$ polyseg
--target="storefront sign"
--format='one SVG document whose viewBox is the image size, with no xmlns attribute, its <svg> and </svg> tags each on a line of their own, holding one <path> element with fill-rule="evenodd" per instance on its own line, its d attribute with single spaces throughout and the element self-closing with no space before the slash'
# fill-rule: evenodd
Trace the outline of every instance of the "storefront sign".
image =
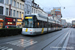
<svg viewBox="0 0 75 50">
<path fill-rule="evenodd" d="M 12 18 L 5 17 L 7 18 L 5 18 L 5 22 L 6 24 L 4 25 L 16 25 L 16 19 Z"/>
<path fill-rule="evenodd" d="M 9 22 L 15 22 L 16 20 L 17 19 L 9 18 L 6 17 L 5 19 Z"/>
<path fill-rule="evenodd" d="M 17 19 L 18 22 L 22 22 L 22 19 Z"/>
<path fill-rule="evenodd" d="M 11 18 L 7 18 L 6 16 L 6 20 L 9 22 L 12 22 L 14 20 Z"/>
</svg>

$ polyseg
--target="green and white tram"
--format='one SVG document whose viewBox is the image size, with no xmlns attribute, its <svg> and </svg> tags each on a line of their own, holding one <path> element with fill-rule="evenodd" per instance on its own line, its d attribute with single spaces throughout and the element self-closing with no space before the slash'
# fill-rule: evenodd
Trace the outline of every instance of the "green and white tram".
<svg viewBox="0 0 75 50">
<path fill-rule="evenodd" d="M 24 18 L 22 25 L 23 26 L 22 30 L 22 34 L 25 35 L 33 35 L 42 34 L 53 31 L 58 30 L 58 28 L 61 29 L 61 25 L 57 24 L 56 24 L 54 20 L 51 20 L 47 17 L 43 16 L 39 14 L 34 14 L 30 15 L 26 15 Z"/>
</svg>

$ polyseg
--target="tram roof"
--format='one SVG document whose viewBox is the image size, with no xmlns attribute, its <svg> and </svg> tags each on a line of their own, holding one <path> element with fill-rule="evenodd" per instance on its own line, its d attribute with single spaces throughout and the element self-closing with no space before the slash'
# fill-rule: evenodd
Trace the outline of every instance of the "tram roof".
<svg viewBox="0 0 75 50">
<path fill-rule="evenodd" d="M 47 18 L 48 18 L 48 22 L 55 23 L 55 20 L 51 19 L 50 19 L 47 17 L 39 14 L 26 14 L 26 16 L 31 15 L 36 15 L 37 19 L 39 20 L 46 21 L 47 23 Z"/>
</svg>

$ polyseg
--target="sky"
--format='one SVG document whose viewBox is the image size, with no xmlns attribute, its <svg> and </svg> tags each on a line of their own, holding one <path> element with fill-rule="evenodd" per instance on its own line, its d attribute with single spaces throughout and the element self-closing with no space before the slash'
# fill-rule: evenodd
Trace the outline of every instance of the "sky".
<svg viewBox="0 0 75 50">
<path fill-rule="evenodd" d="M 74 21 L 75 19 L 75 0 L 35 0 L 35 1 L 44 11 L 49 12 L 54 8 L 52 7 L 61 7 L 62 19 L 66 19 L 66 21 L 71 23 L 73 19 Z M 65 6 L 65 10 L 64 8 Z"/>
</svg>

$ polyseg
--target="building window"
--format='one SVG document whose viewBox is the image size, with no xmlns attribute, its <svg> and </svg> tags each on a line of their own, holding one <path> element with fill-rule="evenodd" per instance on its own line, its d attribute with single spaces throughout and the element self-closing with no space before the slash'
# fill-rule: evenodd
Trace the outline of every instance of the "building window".
<svg viewBox="0 0 75 50">
<path fill-rule="evenodd" d="M 32 9 L 32 14 L 33 12 L 33 7 Z"/>
<path fill-rule="evenodd" d="M 9 0 L 6 0 L 6 4 L 9 4 Z"/>
<path fill-rule="evenodd" d="M 15 17 L 15 9 L 13 12 L 13 16 Z"/>
<path fill-rule="evenodd" d="M 10 15 L 12 18 L 12 8 L 10 11 Z"/>
<path fill-rule="evenodd" d="M 25 13 L 26 15 L 26 12 Z"/>
<path fill-rule="evenodd" d="M 20 2 L 20 9 L 22 5 L 21 4 Z"/>
<path fill-rule="evenodd" d="M 26 5 L 26 6 L 28 10 L 28 5 Z"/>
<path fill-rule="evenodd" d="M 4 0 L 0 0 L 0 3 L 4 3 Z"/>
<path fill-rule="evenodd" d="M 8 15 L 8 8 L 6 8 L 6 15 Z"/>
<path fill-rule="evenodd" d="M 12 5 L 12 0 L 10 0 L 10 4 Z"/>
<path fill-rule="evenodd" d="M 16 7 L 16 1 L 14 1 L 14 7 Z"/>
<path fill-rule="evenodd" d="M 0 7 L 0 14 L 3 14 L 3 7 Z"/>
<path fill-rule="evenodd" d="M 27 11 L 27 14 L 31 13 L 29 12 L 31 11 Z"/>
<path fill-rule="evenodd" d="M 35 12 L 36 14 L 36 10 L 35 8 Z"/>
<path fill-rule="evenodd" d="M 21 11 L 20 13 L 20 19 L 21 17 Z"/>
<path fill-rule="evenodd" d="M 19 13 L 17 10 L 17 18 L 19 14 Z"/>
<path fill-rule="evenodd" d="M 34 8 L 34 12 L 35 14 L 35 10 Z"/>
<path fill-rule="evenodd" d="M 17 2 L 17 8 L 19 8 L 19 2 Z"/>
<path fill-rule="evenodd" d="M 37 9 L 36 12 L 37 14 Z"/>
<path fill-rule="evenodd" d="M 32 2 L 32 7 L 34 5 Z"/>
<path fill-rule="evenodd" d="M 23 6 L 22 4 L 22 8 L 23 10 Z"/>
<path fill-rule="evenodd" d="M 24 5 L 22 5 L 22 9 L 24 9 Z"/>
<path fill-rule="evenodd" d="M 22 4 L 22 8 L 23 10 L 23 6 Z"/>
</svg>

